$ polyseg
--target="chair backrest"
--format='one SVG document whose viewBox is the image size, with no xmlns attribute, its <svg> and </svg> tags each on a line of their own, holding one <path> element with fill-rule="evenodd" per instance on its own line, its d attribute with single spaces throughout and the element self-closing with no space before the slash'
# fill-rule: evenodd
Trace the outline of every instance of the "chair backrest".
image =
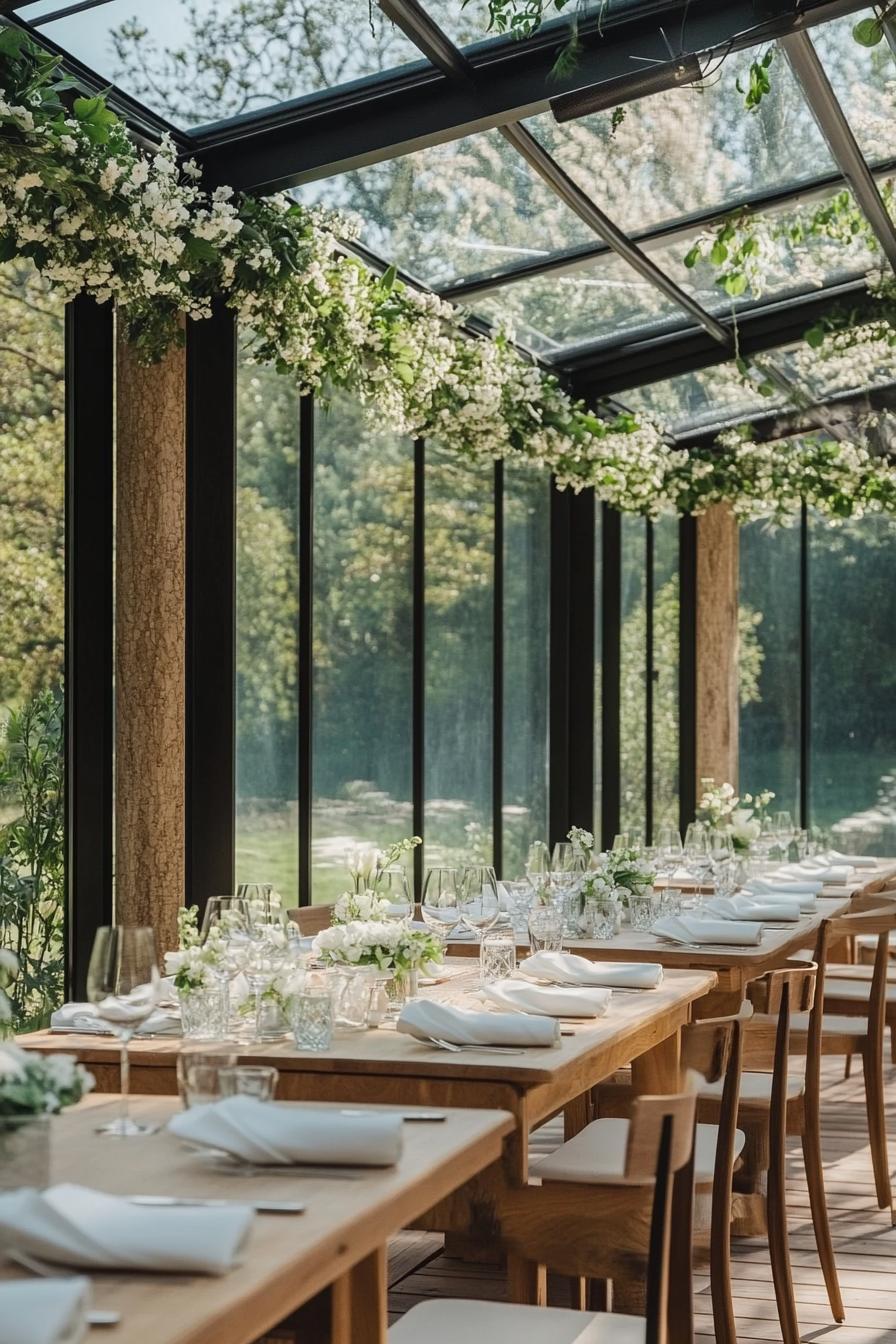
<svg viewBox="0 0 896 1344">
<path fill-rule="evenodd" d="M 676 1203 L 676 1237 L 691 1237 L 693 1169 L 696 1099 L 694 1093 L 663 1096 L 639 1096 L 633 1102 L 625 1167 L 625 1177 L 637 1180 L 653 1174 L 654 1188 L 646 1279 L 645 1344 L 669 1344 L 669 1283 L 673 1197 Z M 675 1182 L 676 1173 L 682 1173 L 679 1182 Z"/>
<path fill-rule="evenodd" d="M 311 936 L 330 926 L 334 904 L 307 906 L 289 909 L 287 913 L 289 919 L 298 925 L 300 931 L 303 936 Z"/>
<path fill-rule="evenodd" d="M 896 928 L 896 902 L 878 897 L 861 898 L 861 909 L 823 921 L 819 929 L 815 951 L 818 973 L 817 996 L 822 1001 L 830 947 L 841 939 L 862 936 L 873 936 L 877 938 L 868 1004 L 868 1031 L 869 1049 L 876 1052 L 882 1049 L 885 1026 L 887 983 L 890 955 L 889 937 Z M 807 1056 L 815 1045 L 820 1056 L 822 1024 L 820 1012 L 811 1018 Z"/>
</svg>

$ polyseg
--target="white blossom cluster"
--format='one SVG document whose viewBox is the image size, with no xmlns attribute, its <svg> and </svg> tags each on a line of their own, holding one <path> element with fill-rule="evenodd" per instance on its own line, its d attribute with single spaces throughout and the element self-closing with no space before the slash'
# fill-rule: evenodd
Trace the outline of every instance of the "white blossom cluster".
<svg viewBox="0 0 896 1344">
<path fill-rule="evenodd" d="M 314 939 L 313 952 L 327 962 L 338 965 L 369 965 L 385 971 L 417 969 L 427 964 L 439 962 L 443 956 L 442 944 L 436 936 L 426 931 L 412 930 L 402 923 L 356 920 L 343 924 L 333 925 L 321 931 Z"/>
<path fill-rule="evenodd" d="M 56 1054 L 43 1056 L 26 1051 L 9 1042 L 0 1044 L 0 1119 L 19 1116 L 54 1113 L 76 1102 L 94 1087 L 95 1079 L 72 1055 Z"/>
<path fill-rule="evenodd" d="M 387 899 L 379 897 L 371 888 L 356 892 L 345 892 L 335 902 L 331 918 L 333 924 L 345 924 L 353 921 L 382 922 L 389 919 L 390 903 Z"/>
</svg>

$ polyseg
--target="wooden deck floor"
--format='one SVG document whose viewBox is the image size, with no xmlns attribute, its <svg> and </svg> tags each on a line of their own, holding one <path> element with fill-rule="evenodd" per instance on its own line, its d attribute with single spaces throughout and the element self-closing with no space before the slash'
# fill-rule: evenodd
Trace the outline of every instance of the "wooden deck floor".
<svg viewBox="0 0 896 1344">
<path fill-rule="evenodd" d="M 791 1253 L 802 1339 L 830 1344 L 896 1344 L 896 1234 L 888 1213 L 877 1210 L 865 1126 L 861 1072 L 844 1082 L 841 1060 L 824 1061 L 823 1124 L 826 1187 L 847 1322 L 837 1326 L 831 1319 L 815 1249 L 798 1140 L 791 1145 L 788 1192 Z M 395 1240 L 390 1249 L 390 1310 L 394 1320 L 418 1301 L 434 1297 L 467 1297 L 498 1301 L 505 1297 L 504 1275 L 498 1266 L 473 1265 L 444 1256 L 441 1237 L 409 1233 Z M 763 1241 L 741 1240 L 734 1243 L 734 1287 L 739 1341 L 781 1341 L 768 1257 Z M 707 1277 L 700 1276 L 695 1280 L 696 1344 L 711 1344 L 714 1338 Z M 888 1132 L 896 1142 L 896 1069 L 888 1069 Z M 538 1135 L 537 1147 L 543 1151 L 560 1140 L 556 1130 Z M 896 1151 L 891 1141 L 891 1170 Z"/>
</svg>

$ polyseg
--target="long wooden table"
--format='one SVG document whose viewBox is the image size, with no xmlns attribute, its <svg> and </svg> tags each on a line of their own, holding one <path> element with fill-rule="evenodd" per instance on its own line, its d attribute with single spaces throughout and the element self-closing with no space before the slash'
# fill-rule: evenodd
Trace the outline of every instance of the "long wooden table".
<svg viewBox="0 0 896 1344">
<path fill-rule="evenodd" d="M 110 1344 L 248 1344 L 330 1288 L 329 1344 L 385 1344 L 387 1333 L 386 1294 L 386 1241 L 437 1201 L 499 1159 L 504 1138 L 515 1127 L 511 1116 L 496 1109 L 450 1110 L 442 1122 L 404 1124 L 404 1151 L 396 1168 L 370 1170 L 346 1179 L 279 1173 L 245 1176 L 218 1173 L 166 1131 L 124 1142 L 95 1134 L 96 1125 L 117 1101 L 96 1094 L 51 1122 L 51 1180 L 82 1183 L 116 1195 L 159 1194 L 237 1200 L 294 1199 L 307 1203 L 301 1215 L 256 1215 L 241 1264 L 224 1277 L 116 1272 L 92 1274 L 94 1306 L 121 1313 L 121 1325 L 101 1332 Z M 180 1107 L 174 1098 L 157 1096 L 133 1099 L 136 1118 L 163 1123 Z M 21 1276 L 13 1265 L 2 1269 L 3 1278 Z"/>
<path fill-rule="evenodd" d="M 656 990 L 615 992 L 609 1013 L 602 1018 L 563 1028 L 566 1033 L 555 1048 L 527 1049 L 519 1055 L 449 1054 L 386 1028 L 337 1036 L 330 1050 L 319 1054 L 299 1053 L 285 1043 L 240 1051 L 245 1062 L 272 1063 L 280 1070 L 279 1096 L 286 1099 L 505 1110 L 513 1117 L 513 1128 L 500 1159 L 415 1217 L 415 1225 L 500 1245 L 503 1195 L 528 1183 L 528 1134 L 551 1117 L 563 1111 L 568 1135 L 576 1132 L 588 1119 L 587 1099 L 591 1089 L 631 1062 L 635 1089 L 643 1093 L 673 1091 L 679 1086 L 679 1030 L 691 1018 L 694 1006 L 717 984 L 715 972 L 673 969 Z M 107 1038 L 44 1032 L 21 1038 L 19 1043 L 31 1049 L 73 1052 L 95 1073 L 100 1089 L 118 1089 L 117 1042 Z M 170 1095 L 176 1091 L 176 1060 L 180 1040 L 133 1041 L 131 1076 L 134 1091 Z M 475 972 L 469 970 L 436 992 L 449 999 L 472 987 Z"/>
</svg>

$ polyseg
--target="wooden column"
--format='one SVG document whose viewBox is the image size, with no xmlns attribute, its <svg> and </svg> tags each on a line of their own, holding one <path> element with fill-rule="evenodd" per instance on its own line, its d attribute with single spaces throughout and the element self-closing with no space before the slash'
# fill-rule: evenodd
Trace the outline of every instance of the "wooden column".
<svg viewBox="0 0 896 1344">
<path fill-rule="evenodd" d="M 720 504 L 711 507 L 697 519 L 696 703 L 697 707 L 696 734 L 697 782 L 706 777 L 738 786 L 738 629 L 739 531 L 737 521 L 729 506 Z"/>
<path fill-rule="evenodd" d="M 185 361 L 183 349 L 172 350 L 160 364 L 142 365 L 120 334 L 117 363 L 116 676 L 116 919 L 122 923 L 148 924 L 156 927 L 159 952 L 176 945 L 176 915 L 183 901 L 185 862 Z"/>
</svg>

